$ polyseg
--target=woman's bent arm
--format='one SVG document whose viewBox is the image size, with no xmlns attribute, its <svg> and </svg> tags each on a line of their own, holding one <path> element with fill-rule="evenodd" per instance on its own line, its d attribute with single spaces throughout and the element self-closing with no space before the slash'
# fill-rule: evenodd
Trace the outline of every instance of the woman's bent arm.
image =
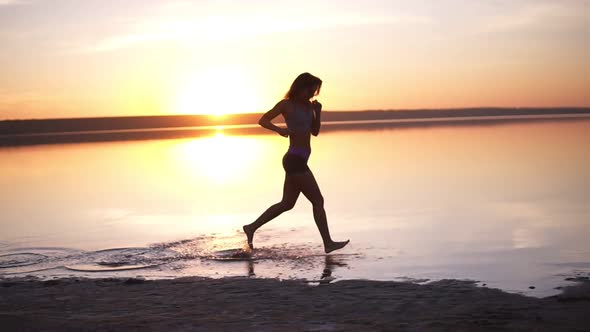
<svg viewBox="0 0 590 332">
<path fill-rule="evenodd" d="M 315 101 L 312 103 L 313 111 L 314 115 L 312 124 L 311 133 L 312 135 L 317 136 L 319 135 L 321 124 L 321 112 L 322 106 L 319 102 Z"/>
<path fill-rule="evenodd" d="M 287 137 L 288 135 L 288 131 L 286 128 L 282 128 L 275 125 L 271 122 L 274 118 L 283 113 L 284 103 L 284 99 L 278 103 L 269 111 L 264 114 L 260 119 L 258 123 L 262 127 L 276 132 L 282 136 Z"/>
</svg>

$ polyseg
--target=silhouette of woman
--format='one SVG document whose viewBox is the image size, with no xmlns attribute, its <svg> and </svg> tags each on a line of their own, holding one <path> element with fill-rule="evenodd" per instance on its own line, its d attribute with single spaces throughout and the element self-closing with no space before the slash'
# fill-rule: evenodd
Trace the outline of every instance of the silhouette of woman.
<svg viewBox="0 0 590 332">
<path fill-rule="evenodd" d="M 333 241 L 330 235 L 324 205 L 324 200 L 314 176 L 307 164 L 311 151 L 310 141 L 312 135 L 317 136 L 320 130 L 321 122 L 321 112 L 322 106 L 317 100 L 311 101 L 311 99 L 319 94 L 322 83 L 320 79 L 308 73 L 302 73 L 295 79 L 285 97 L 259 119 L 259 123 L 262 127 L 274 131 L 284 137 L 289 137 L 290 145 L 282 160 L 283 167 L 286 173 L 284 183 L 282 200 L 268 208 L 256 221 L 242 227 L 247 237 L 248 244 L 253 250 L 253 236 L 257 229 L 284 212 L 292 209 L 301 193 L 312 203 L 314 219 L 321 235 L 323 241 L 325 254 L 341 248 L 348 244 L 350 240 L 339 242 Z M 287 128 L 278 127 L 270 122 L 279 115 L 283 115 Z"/>
</svg>

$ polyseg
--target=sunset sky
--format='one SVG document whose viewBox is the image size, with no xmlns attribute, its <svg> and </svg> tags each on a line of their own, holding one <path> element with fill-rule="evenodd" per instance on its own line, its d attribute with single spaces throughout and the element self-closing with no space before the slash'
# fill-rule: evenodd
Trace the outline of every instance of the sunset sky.
<svg viewBox="0 0 590 332">
<path fill-rule="evenodd" d="M 282 97 L 298 73 L 308 71 L 323 79 L 324 85 L 319 99 L 327 110 L 401 109 L 493 106 L 512 107 L 590 106 L 590 0 L 486 0 L 421 0 L 416 1 L 376 0 L 281 1 L 276 0 L 228 1 L 99 0 L 0 0 L 0 119 L 50 118 L 143 115 L 246 113 L 267 111 Z"/>
</svg>

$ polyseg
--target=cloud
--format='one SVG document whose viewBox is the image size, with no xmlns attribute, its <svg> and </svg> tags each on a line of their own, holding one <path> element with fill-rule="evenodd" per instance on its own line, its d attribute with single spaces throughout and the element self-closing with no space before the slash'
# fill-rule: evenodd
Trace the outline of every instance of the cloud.
<svg viewBox="0 0 590 332">
<path fill-rule="evenodd" d="M 514 10 L 509 14 L 492 16 L 482 22 L 481 28 L 478 32 L 488 33 L 505 32 L 511 32 L 533 28 L 541 28 L 545 29 L 566 27 L 580 21 L 589 22 L 589 16 L 585 10 L 585 5 L 583 1 L 566 1 L 561 3 L 553 2 L 542 2 L 540 1 L 527 3 L 523 6 Z"/>
<path fill-rule="evenodd" d="M 80 54 L 81 53 L 106 52 L 124 48 L 131 47 L 136 45 L 161 41 L 175 40 L 175 36 L 163 33 L 153 32 L 151 33 L 122 35 L 118 36 L 113 36 L 100 41 L 95 45 L 89 47 L 81 48 L 77 50 Z"/>
<path fill-rule="evenodd" d="M 122 34 L 107 37 L 89 46 L 83 47 L 73 51 L 75 53 L 107 52 L 144 44 L 168 41 L 191 44 L 204 41 L 209 42 L 224 41 L 258 37 L 273 34 L 335 28 L 339 27 L 386 24 L 431 24 L 430 18 L 417 16 L 359 16 L 353 15 L 327 16 L 290 16 L 280 17 L 269 15 L 213 15 L 196 19 L 160 21 L 148 21 L 138 24 L 137 30 L 142 32 Z"/>
<path fill-rule="evenodd" d="M 28 3 L 28 1 L 20 0 L 0 0 L 0 6 L 6 6 L 15 5 L 19 5 Z"/>
</svg>

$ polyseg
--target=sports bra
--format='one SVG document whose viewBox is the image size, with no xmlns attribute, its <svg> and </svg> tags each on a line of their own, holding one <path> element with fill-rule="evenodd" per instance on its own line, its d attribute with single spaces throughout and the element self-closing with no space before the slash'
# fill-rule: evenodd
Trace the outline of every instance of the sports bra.
<svg viewBox="0 0 590 332">
<path fill-rule="evenodd" d="M 293 103 L 293 107 L 292 111 L 284 113 L 287 128 L 293 131 L 310 131 L 312 126 L 313 118 L 313 112 L 305 107 Z"/>
</svg>

